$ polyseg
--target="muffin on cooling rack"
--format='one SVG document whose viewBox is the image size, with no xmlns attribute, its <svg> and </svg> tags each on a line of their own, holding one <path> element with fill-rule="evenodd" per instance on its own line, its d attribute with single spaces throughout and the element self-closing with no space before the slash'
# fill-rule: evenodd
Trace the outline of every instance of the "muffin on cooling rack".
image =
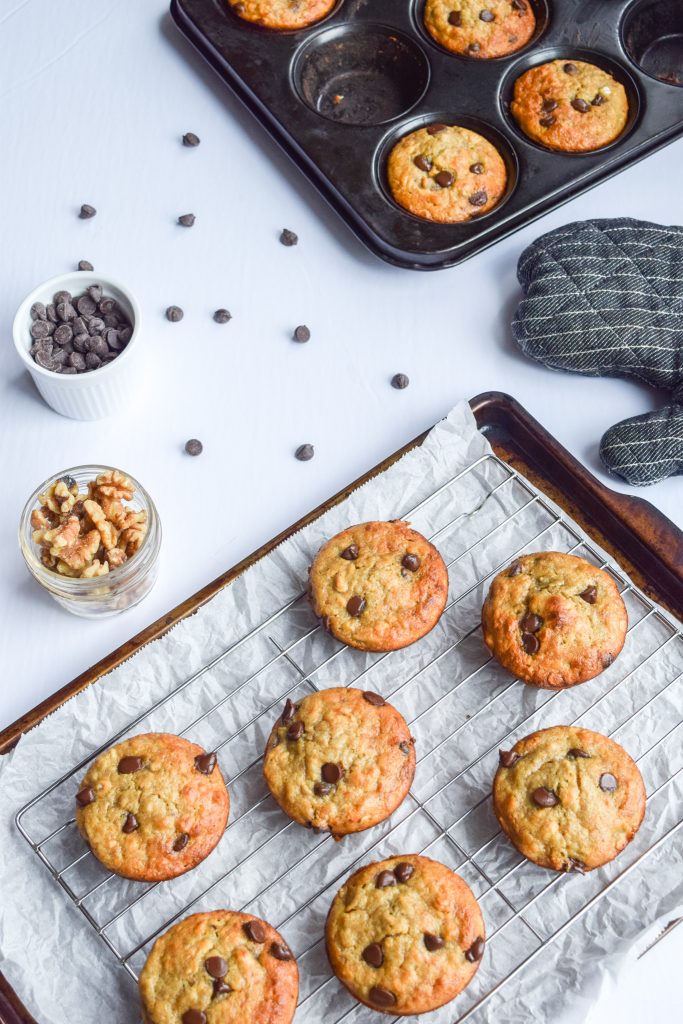
<svg viewBox="0 0 683 1024">
<path fill-rule="evenodd" d="M 501 57 L 517 51 L 529 42 L 536 28 L 536 18 L 530 0 L 426 0 L 424 11 L 424 24 L 431 36 L 443 47 L 457 54 L 480 59 Z"/>
<path fill-rule="evenodd" d="M 280 934 L 266 922 L 247 914 L 225 910 L 195 914 L 174 925 L 157 939 L 140 975 L 139 984 L 145 1023 L 153 1024 L 290 1024 L 294 1015 L 298 994 L 298 969 L 292 953 Z"/>
<path fill-rule="evenodd" d="M 637 765 L 620 745 L 606 736 L 586 729 L 568 726 L 557 726 L 536 732 L 519 741 L 509 750 L 500 750 L 500 765 L 493 784 L 493 807 L 501 828 L 521 854 L 539 865 L 559 871 L 589 871 L 611 861 L 634 837 L 643 819 L 646 803 L 644 783 Z"/>
<path fill-rule="evenodd" d="M 335 896 L 326 923 L 326 948 L 332 969 L 339 979 L 359 1001 L 374 1009 L 400 1016 L 425 1013 L 449 1002 L 467 986 L 476 972 L 484 953 L 485 932 L 482 914 L 476 899 L 466 883 L 447 866 L 423 856 L 406 854 L 365 866 L 352 874 Z"/>
<path fill-rule="evenodd" d="M 445 607 L 448 591 L 448 574 L 444 561 L 434 546 L 405 522 L 396 520 L 388 522 L 370 522 L 350 527 L 335 536 L 323 546 L 315 558 L 309 572 L 309 594 L 314 613 L 321 618 L 326 629 L 340 641 L 361 650 L 381 652 L 402 648 L 421 638 L 436 625 Z"/>
<path fill-rule="evenodd" d="M 503 666 L 525 682 L 544 688 L 559 689 L 572 686 L 594 678 L 612 663 L 623 648 L 628 624 L 626 609 L 614 579 L 606 572 L 577 556 L 556 552 L 541 552 L 520 557 L 496 577 L 492 583 L 482 611 L 483 638 L 490 651 Z"/>
<path fill-rule="evenodd" d="M 516 80 L 510 110 L 520 128 L 529 138 L 552 150 L 568 152 L 588 152 L 602 148 L 617 139 L 626 126 L 629 112 L 628 98 L 623 85 L 602 69 L 588 62 L 569 60 L 555 60 L 531 68 Z"/>
<path fill-rule="evenodd" d="M 268 787 L 282 810 L 296 822 L 319 831 L 331 832 L 337 838 L 372 827 L 393 813 L 407 795 L 414 776 L 416 760 L 413 740 L 404 718 L 377 693 L 353 688 L 336 687 L 308 695 L 296 705 L 289 699 L 270 734 L 266 748 L 263 770 Z"/>
<path fill-rule="evenodd" d="M 233 12 L 246 21 L 274 30 L 292 30 L 305 28 L 324 18 L 334 7 L 338 0 L 227 0 Z"/>
<path fill-rule="evenodd" d="M 196 744 L 172 734 L 147 733 L 124 740 L 100 755 L 88 770 L 76 795 L 76 823 L 91 850 L 106 868 L 127 878 L 148 881 L 171 879 L 193 868 L 210 854 L 225 831 L 229 810 L 229 796 L 214 753 L 208 753 Z"/>
</svg>

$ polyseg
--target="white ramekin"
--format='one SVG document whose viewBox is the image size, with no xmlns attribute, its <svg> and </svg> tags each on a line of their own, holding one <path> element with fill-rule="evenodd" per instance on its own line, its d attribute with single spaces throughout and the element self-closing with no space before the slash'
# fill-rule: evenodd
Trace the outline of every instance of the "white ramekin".
<svg viewBox="0 0 683 1024">
<path fill-rule="evenodd" d="M 116 280 L 100 273 L 85 271 L 77 271 L 52 278 L 34 289 L 22 302 L 16 314 L 13 325 L 13 340 L 17 352 L 46 403 L 61 415 L 80 420 L 94 420 L 111 415 L 126 403 L 135 389 L 141 322 L 140 308 L 132 292 Z M 133 328 L 132 335 L 127 345 L 114 360 L 100 368 L 80 374 L 64 375 L 44 369 L 35 362 L 30 354 L 32 339 L 30 333 L 31 321 L 30 310 L 34 302 L 51 303 L 55 292 L 65 289 L 75 295 L 80 294 L 93 284 L 100 284 L 105 294 L 114 298 L 129 318 Z"/>
</svg>

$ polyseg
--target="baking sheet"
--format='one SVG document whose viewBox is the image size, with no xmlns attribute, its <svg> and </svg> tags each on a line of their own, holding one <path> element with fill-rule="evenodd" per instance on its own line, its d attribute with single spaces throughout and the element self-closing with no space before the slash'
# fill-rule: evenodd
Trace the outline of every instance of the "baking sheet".
<svg viewBox="0 0 683 1024">
<path fill-rule="evenodd" d="M 113 920 L 105 935 L 124 954 L 196 899 L 191 911 L 230 906 L 262 915 L 280 927 L 299 959 L 302 1001 L 296 1022 L 376 1019 L 331 981 L 320 939 L 329 902 L 344 877 L 359 862 L 422 849 L 460 871 L 480 898 L 492 940 L 474 984 L 450 1006 L 420 1019 L 431 1024 L 451 1024 L 672 827 L 682 817 L 683 785 L 665 781 L 682 767 L 680 710 L 683 693 L 683 642 L 672 621 L 629 588 L 625 594 L 631 626 L 627 644 L 618 661 L 598 679 L 558 695 L 524 686 L 489 660 L 476 627 L 487 575 L 521 548 L 557 548 L 608 561 L 575 525 L 568 530 L 552 502 L 530 500 L 530 490 L 493 457 L 464 402 L 432 431 L 424 444 L 253 567 L 201 610 L 104 679 L 73 699 L 32 732 L 0 764 L 0 821 L 4 850 L 0 874 L 0 945 L 3 972 L 41 1024 L 67 1020 L 127 1022 L 137 1019 L 135 985 L 16 830 L 13 818 L 21 806 L 174 688 L 182 688 L 131 732 L 158 729 L 180 731 L 201 717 L 187 734 L 208 748 L 221 744 L 220 764 L 231 781 L 231 826 L 206 863 L 181 879 L 154 887 L 108 878 L 89 855 L 65 876 L 77 896 L 102 883 L 84 904 L 97 926 Z M 614 734 L 637 758 L 670 730 L 670 735 L 640 762 L 649 794 L 655 791 L 640 835 L 615 863 L 588 876 L 556 876 L 523 862 L 496 833 L 487 793 L 495 766 L 495 750 L 467 770 L 469 763 L 517 725 L 516 737 L 543 726 L 571 721 L 581 714 L 581 724 Z M 388 822 L 339 844 L 289 823 L 266 793 L 257 759 L 282 699 L 306 693 L 311 687 L 358 683 L 385 693 L 413 723 L 419 761 L 413 793 Z M 284 615 L 277 612 L 301 593 L 312 555 L 323 540 L 352 521 L 397 517 L 441 488 L 442 492 L 411 519 L 417 529 L 432 535 L 450 566 L 451 600 L 441 623 L 427 639 L 389 658 L 350 651 L 317 630 L 304 600 L 295 602 Z M 497 1001 L 505 1001 L 504 1021 L 543 1020 L 570 1007 L 567 1020 L 582 1020 L 608 966 L 612 972 L 641 930 L 683 903 L 683 855 L 679 833 L 635 869 L 473 1016 L 475 1020 L 501 1019 Z M 73 814 L 74 781 L 69 779 L 26 815 L 23 825 L 37 841 Z M 83 852 L 83 844 L 71 827 L 47 845 L 50 859 L 61 868 Z M 231 654 L 190 684 L 185 682 L 236 642 Z M 239 640 L 272 615 L 271 624 L 240 645 Z M 143 963 L 148 944 L 129 960 L 134 971 Z"/>
</svg>

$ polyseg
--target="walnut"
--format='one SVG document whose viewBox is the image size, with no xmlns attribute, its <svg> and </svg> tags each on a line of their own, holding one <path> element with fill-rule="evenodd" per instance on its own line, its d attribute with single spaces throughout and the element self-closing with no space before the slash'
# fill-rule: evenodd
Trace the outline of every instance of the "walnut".
<svg viewBox="0 0 683 1024">
<path fill-rule="evenodd" d="M 39 501 L 51 512 L 61 515 L 66 515 L 70 513 L 78 497 L 78 486 L 73 482 L 69 487 L 64 480 L 59 479 L 48 488 L 43 494 L 39 495 Z"/>
<path fill-rule="evenodd" d="M 107 518 L 101 506 L 95 501 L 87 498 L 83 503 L 85 512 L 100 535 L 102 544 L 105 550 L 115 547 L 118 539 L 118 529 Z"/>
<path fill-rule="evenodd" d="M 81 578 L 88 578 L 99 577 L 105 575 L 109 572 L 109 566 L 107 561 L 101 562 L 97 559 L 94 559 L 92 563 L 86 568 L 85 568 L 81 574 Z"/>
<path fill-rule="evenodd" d="M 55 569 L 57 564 L 57 560 L 51 554 L 48 548 L 41 548 L 41 561 L 44 566 L 49 569 Z"/>
<path fill-rule="evenodd" d="M 130 479 L 118 470 L 112 470 L 101 474 L 96 478 L 95 489 L 100 495 L 121 500 L 132 500 L 134 493 L 134 487 Z"/>
<path fill-rule="evenodd" d="M 95 555 L 100 545 L 100 533 L 96 530 L 92 530 L 79 538 L 71 546 L 60 550 L 51 549 L 51 553 L 57 556 L 70 568 L 74 570 L 81 570 L 92 563 Z"/>
<path fill-rule="evenodd" d="M 74 544 L 78 539 L 80 532 L 80 522 L 78 518 L 74 516 L 70 517 L 51 530 L 43 531 L 42 536 L 41 544 L 50 548 L 52 554 L 56 557 L 60 556 L 61 550 Z"/>
<path fill-rule="evenodd" d="M 120 547 L 124 549 L 128 558 L 135 554 L 140 547 L 146 533 L 147 528 L 146 523 L 129 527 L 121 532 L 118 543 Z"/>
<path fill-rule="evenodd" d="M 129 509 L 125 507 L 119 499 L 108 497 L 103 494 L 99 494 L 99 503 L 107 519 L 116 526 L 119 530 L 123 529 L 128 525 L 126 521 L 127 517 L 130 513 Z"/>
<path fill-rule="evenodd" d="M 46 507 L 42 507 L 39 509 L 34 509 L 31 514 L 30 520 L 31 526 L 34 531 L 46 530 L 52 528 L 59 522 L 59 518 Z"/>
<path fill-rule="evenodd" d="M 118 547 L 114 547 L 106 552 L 106 558 L 109 565 L 110 569 L 115 569 L 126 561 L 126 551 Z"/>
<path fill-rule="evenodd" d="M 64 562 L 61 560 L 57 560 L 56 564 L 56 568 L 57 572 L 61 575 L 70 577 L 75 578 L 81 574 L 79 572 L 74 570 Z"/>
</svg>

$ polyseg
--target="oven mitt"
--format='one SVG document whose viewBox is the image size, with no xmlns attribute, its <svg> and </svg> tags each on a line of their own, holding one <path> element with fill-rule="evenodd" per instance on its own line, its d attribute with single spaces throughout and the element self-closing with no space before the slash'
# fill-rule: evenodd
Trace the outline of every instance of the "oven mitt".
<svg viewBox="0 0 683 1024">
<path fill-rule="evenodd" d="M 621 421 L 605 433 L 600 444 L 600 456 L 609 470 L 634 485 L 650 484 L 683 471 L 683 229 L 626 218 L 573 222 L 540 237 L 521 254 L 517 274 L 525 296 L 517 308 L 512 326 L 513 336 L 524 353 L 548 367 L 593 376 L 633 377 L 670 393 L 670 403 L 661 409 Z"/>
</svg>

